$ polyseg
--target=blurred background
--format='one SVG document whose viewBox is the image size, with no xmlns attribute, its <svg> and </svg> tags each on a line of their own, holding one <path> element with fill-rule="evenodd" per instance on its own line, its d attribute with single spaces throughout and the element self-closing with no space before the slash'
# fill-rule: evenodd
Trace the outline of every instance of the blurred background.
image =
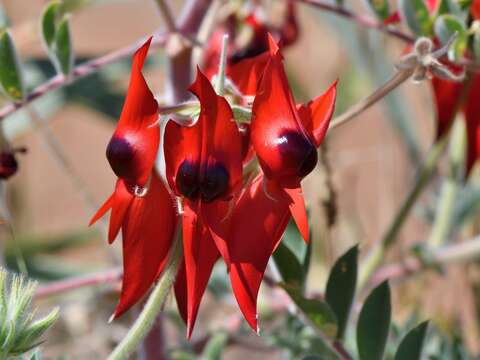
<svg viewBox="0 0 480 360">
<path fill-rule="evenodd" d="M 21 249 L 30 275 L 42 283 L 117 268 L 121 263 L 120 241 L 108 247 L 101 224 L 88 228 L 89 219 L 112 191 L 115 178 L 106 160 L 105 149 L 121 110 L 130 71 L 130 58 L 102 68 L 94 74 L 44 96 L 5 120 L 5 133 L 14 146 L 25 146 L 29 153 L 18 156 L 19 172 L 5 184 L 2 201 L 3 217 L 11 220 L 14 237 L 7 224 L 1 229 L 6 265 L 15 270 L 18 264 L 16 245 Z M 323 292 L 327 275 L 335 260 L 351 246 L 359 243 L 362 256 L 382 236 L 412 185 L 418 167 L 433 142 L 435 113 L 429 83 L 407 83 L 351 122 L 329 133 L 317 170 L 305 180 L 306 201 L 310 211 L 313 235 L 313 258 L 308 278 L 308 292 L 314 294 Z M 363 29 L 342 18 L 300 3 L 297 7 L 301 38 L 285 52 L 287 71 L 297 100 L 307 100 L 323 92 L 334 79 L 339 79 L 337 114 L 342 112 L 383 83 L 394 72 L 394 64 L 404 51 L 405 43 L 376 31 Z M 224 359 L 273 359 L 285 357 L 285 348 L 293 338 L 286 335 L 282 343 L 276 336 L 285 320 L 270 316 L 274 312 L 287 313 L 283 291 L 263 286 L 260 301 L 263 336 L 259 337 L 248 330 L 228 289 L 228 276 L 220 264 L 202 304 L 192 342 L 187 345 L 173 299 L 168 302 L 161 324 L 163 347 L 172 353 L 190 352 L 205 345 L 205 334 L 217 334 L 226 329 L 234 333 L 224 351 Z M 442 273 L 432 271 L 393 282 L 393 319 L 400 327 L 410 321 L 413 313 L 421 319 L 432 319 L 440 332 L 462 339 L 469 354 L 480 354 L 478 265 L 472 264 L 447 267 Z M 61 307 L 61 317 L 45 338 L 41 353 L 45 359 L 103 359 L 122 337 L 137 314 L 135 309 L 111 324 L 106 323 L 118 299 L 119 281 L 112 281 L 106 284 L 88 287 L 38 299 L 39 312 L 54 305 Z M 77 64 L 131 44 L 164 26 L 153 0 L 92 0 L 79 7 L 71 16 L 71 31 Z M 27 86 L 33 88 L 56 74 L 41 43 L 38 23 L 47 0 L 1 0 L 1 5 L 27 73 Z M 409 254 L 411 247 L 427 237 L 440 183 L 438 179 L 433 181 L 408 219 L 393 249 L 388 252 L 386 262 L 395 262 Z M 145 75 L 155 94 L 164 92 L 165 55 L 160 48 L 150 52 Z M 368 15 L 368 8 L 358 1 L 348 1 L 349 8 Z M 458 238 L 475 235 L 471 216 Z M 169 1 L 177 12 L 183 1 Z"/>
</svg>

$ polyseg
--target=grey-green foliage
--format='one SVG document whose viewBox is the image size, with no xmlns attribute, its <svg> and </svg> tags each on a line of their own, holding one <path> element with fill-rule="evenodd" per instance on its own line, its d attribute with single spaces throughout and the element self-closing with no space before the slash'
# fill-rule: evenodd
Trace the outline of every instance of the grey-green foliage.
<svg viewBox="0 0 480 360">
<path fill-rule="evenodd" d="M 47 315 L 41 318 L 35 319 L 35 309 L 32 309 L 31 304 L 36 287 L 36 283 L 18 275 L 11 276 L 4 270 L 0 268 L 0 360 L 6 359 L 13 356 L 19 356 L 33 349 L 41 343 L 41 337 L 50 326 L 55 322 L 58 317 L 58 309 L 54 309 Z"/>
</svg>

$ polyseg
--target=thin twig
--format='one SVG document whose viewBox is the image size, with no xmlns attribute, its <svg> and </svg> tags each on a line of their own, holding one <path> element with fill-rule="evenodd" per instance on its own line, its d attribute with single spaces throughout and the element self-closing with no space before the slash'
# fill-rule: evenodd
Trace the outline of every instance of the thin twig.
<svg viewBox="0 0 480 360">
<path fill-rule="evenodd" d="M 168 30 L 172 33 L 176 31 L 176 27 L 174 19 L 171 12 L 170 8 L 165 1 L 166 0 L 155 0 L 155 2 L 165 23 Z"/>
<path fill-rule="evenodd" d="M 57 295 L 61 293 L 89 286 L 100 285 L 120 281 L 122 277 L 122 272 L 121 268 L 115 268 L 99 273 L 91 274 L 58 281 L 39 286 L 35 294 L 35 299 L 44 298 L 50 296 Z"/>
<path fill-rule="evenodd" d="M 411 36 L 391 27 L 387 26 L 368 16 L 360 15 L 353 12 L 343 7 L 327 3 L 326 1 L 318 0 L 296 0 L 297 2 L 301 2 L 321 9 L 349 19 L 364 27 L 376 29 L 384 32 L 405 42 L 413 43 L 415 39 Z"/>
<path fill-rule="evenodd" d="M 443 247 L 433 251 L 429 256 L 428 262 L 423 262 L 417 257 L 410 256 L 395 264 L 386 265 L 377 270 L 371 278 L 368 284 L 374 287 L 381 283 L 386 279 L 397 280 L 412 274 L 417 274 L 422 271 L 433 268 L 437 266 L 442 266 L 460 263 L 464 263 L 480 259 L 480 235 L 471 240 Z"/>
<path fill-rule="evenodd" d="M 74 81 L 87 76 L 95 72 L 108 65 L 129 57 L 148 39 L 146 37 L 137 41 L 133 44 L 107 54 L 79 65 L 74 68 L 71 75 L 67 78 L 60 73 L 49 80 L 35 88 L 32 92 L 31 91 L 23 102 L 11 103 L 0 108 L 0 120 L 2 120 L 9 115 L 20 109 L 27 104 L 49 92 L 53 91 L 69 84 Z M 151 44 L 151 48 L 157 48 L 165 45 L 167 34 L 163 32 L 156 32 Z"/>
<path fill-rule="evenodd" d="M 386 81 L 386 83 L 377 89 L 371 94 L 362 100 L 357 103 L 345 112 L 332 120 L 330 125 L 330 129 L 337 127 L 345 123 L 354 118 L 361 113 L 373 105 L 381 99 L 387 95 L 393 90 L 406 81 L 412 75 L 413 71 L 409 69 L 402 69 L 394 73 L 391 78 Z"/>
</svg>

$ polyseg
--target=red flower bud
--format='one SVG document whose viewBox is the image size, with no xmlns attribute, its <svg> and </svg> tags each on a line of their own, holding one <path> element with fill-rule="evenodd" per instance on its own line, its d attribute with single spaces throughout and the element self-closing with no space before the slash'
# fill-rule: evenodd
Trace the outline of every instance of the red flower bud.
<svg viewBox="0 0 480 360">
<path fill-rule="evenodd" d="M 1 153 L 0 154 L 0 179 L 4 180 L 9 178 L 14 175 L 17 171 L 18 169 L 18 165 L 17 161 L 13 152 L 3 152 Z"/>
</svg>

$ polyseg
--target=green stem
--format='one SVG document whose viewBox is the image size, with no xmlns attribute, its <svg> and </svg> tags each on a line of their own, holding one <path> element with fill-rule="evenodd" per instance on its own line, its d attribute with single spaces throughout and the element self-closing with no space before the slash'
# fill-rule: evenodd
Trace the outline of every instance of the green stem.
<svg viewBox="0 0 480 360">
<path fill-rule="evenodd" d="M 441 246 L 449 235 L 452 225 L 451 218 L 455 203 L 455 199 L 458 191 L 458 182 L 464 177 L 465 159 L 466 135 L 466 130 L 465 123 L 462 118 L 458 118 L 453 126 L 449 149 L 449 170 L 442 186 L 434 222 L 428 241 L 429 246 L 433 248 Z"/>
<path fill-rule="evenodd" d="M 416 201 L 428 183 L 447 144 L 448 136 L 443 136 L 432 148 L 428 154 L 427 157 L 414 185 L 398 212 L 381 241 L 373 248 L 371 252 L 365 260 L 363 264 L 359 275 L 358 288 L 363 288 L 370 276 L 377 268 L 381 263 L 387 249 L 392 245 Z"/>
<path fill-rule="evenodd" d="M 151 328 L 167 297 L 174 283 L 182 257 L 183 251 L 181 236 L 178 235 L 172 248 L 169 261 L 160 279 L 153 290 L 148 300 L 139 316 L 122 341 L 117 346 L 107 359 L 109 360 L 116 360 L 127 359 L 135 350 L 148 333 Z"/>
</svg>

